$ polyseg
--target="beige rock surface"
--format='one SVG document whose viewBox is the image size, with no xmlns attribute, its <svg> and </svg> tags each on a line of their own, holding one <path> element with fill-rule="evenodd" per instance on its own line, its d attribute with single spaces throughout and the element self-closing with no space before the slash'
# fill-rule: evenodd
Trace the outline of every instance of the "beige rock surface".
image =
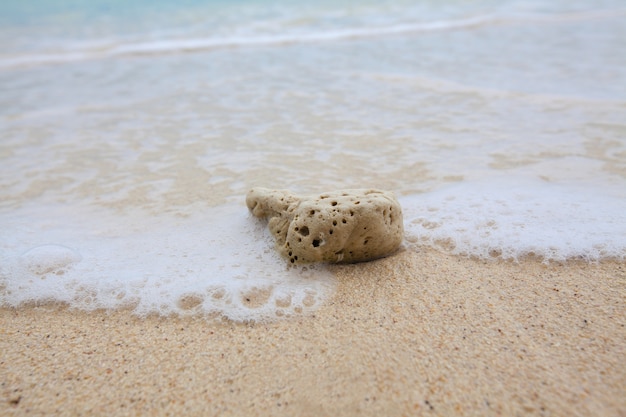
<svg viewBox="0 0 626 417">
<path fill-rule="evenodd" d="M 311 196 L 301 197 L 284 190 L 272 190 L 264 188 L 254 188 L 247 194 L 246 203 L 253 215 L 259 218 L 267 218 L 269 222 L 268 227 L 275 239 L 277 248 L 282 255 L 289 259 L 291 263 L 316 262 L 349 263 L 366 261 L 383 257 L 397 250 L 403 240 L 403 222 L 401 206 L 392 192 L 369 189 L 355 189 L 338 191 Z"/>
</svg>

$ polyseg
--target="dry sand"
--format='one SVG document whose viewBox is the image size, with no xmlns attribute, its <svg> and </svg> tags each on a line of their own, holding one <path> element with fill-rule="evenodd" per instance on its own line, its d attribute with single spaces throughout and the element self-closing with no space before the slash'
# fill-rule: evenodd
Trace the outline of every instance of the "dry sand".
<svg viewBox="0 0 626 417">
<path fill-rule="evenodd" d="M 550 264 L 528 260 L 519 264 L 470 260 L 430 251 L 407 252 L 369 263 L 333 267 L 339 281 L 337 294 L 313 316 L 265 324 L 210 323 L 201 318 L 137 318 L 124 311 L 86 314 L 47 306 L 0 310 L 0 415 L 285 415 L 296 416 L 503 415 L 626 416 L 626 264 L 617 262 Z"/>
</svg>

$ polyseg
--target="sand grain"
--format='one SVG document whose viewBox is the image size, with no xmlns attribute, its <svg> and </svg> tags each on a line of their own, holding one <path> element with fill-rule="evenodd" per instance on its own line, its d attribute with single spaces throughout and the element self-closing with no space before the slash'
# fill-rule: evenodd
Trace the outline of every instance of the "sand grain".
<svg viewBox="0 0 626 417">
<path fill-rule="evenodd" d="M 417 253 L 407 252 L 369 263 L 333 267 L 340 283 L 336 295 L 313 316 L 264 324 L 211 323 L 202 318 L 137 318 L 124 311 L 87 314 L 48 306 L 0 310 L 0 415 L 168 415 L 388 415 L 524 415 L 617 416 L 626 414 L 626 316 L 624 305 L 626 290 L 626 268 L 623 263 L 607 262 L 596 265 L 577 263 L 545 265 L 531 260 L 519 264 L 476 261 L 428 251 Z"/>
</svg>

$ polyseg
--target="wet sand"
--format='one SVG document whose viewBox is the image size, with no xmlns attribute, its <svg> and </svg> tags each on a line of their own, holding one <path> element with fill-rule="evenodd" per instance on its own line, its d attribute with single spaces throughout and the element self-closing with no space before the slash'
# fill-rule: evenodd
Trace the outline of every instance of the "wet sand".
<svg viewBox="0 0 626 417">
<path fill-rule="evenodd" d="M 50 306 L 0 309 L 0 415 L 297 415 L 301 416 L 386 415 L 521 415 L 626 416 L 626 265 L 622 262 L 546 264 L 533 260 L 516 263 L 478 261 L 430 251 L 404 252 L 388 258 L 368 263 L 332 267 L 339 281 L 337 293 L 312 316 L 267 323 L 211 322 L 204 318 L 136 318 L 127 311 L 86 313 Z"/>
</svg>

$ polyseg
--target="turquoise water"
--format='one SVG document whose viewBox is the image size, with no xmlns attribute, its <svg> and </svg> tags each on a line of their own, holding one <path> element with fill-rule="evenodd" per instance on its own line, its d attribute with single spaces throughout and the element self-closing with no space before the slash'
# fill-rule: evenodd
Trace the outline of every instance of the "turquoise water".
<svg viewBox="0 0 626 417">
<path fill-rule="evenodd" d="M 262 1 L 204 2 L 4 1 L 0 7 L 0 305 L 57 300 L 83 309 L 133 307 L 137 313 L 217 314 L 239 320 L 307 314 L 332 293 L 334 277 L 323 267 L 289 268 L 275 254 L 262 226 L 247 215 L 243 196 L 253 186 L 284 188 L 306 194 L 341 188 L 377 187 L 395 191 L 403 203 L 408 251 L 431 246 L 463 256 L 516 260 L 533 253 L 547 261 L 623 259 L 626 254 L 626 31 L 626 8 L 618 1 L 393 1 L 381 2 L 334 2 Z M 250 293 L 261 299 L 252 305 Z"/>
</svg>

